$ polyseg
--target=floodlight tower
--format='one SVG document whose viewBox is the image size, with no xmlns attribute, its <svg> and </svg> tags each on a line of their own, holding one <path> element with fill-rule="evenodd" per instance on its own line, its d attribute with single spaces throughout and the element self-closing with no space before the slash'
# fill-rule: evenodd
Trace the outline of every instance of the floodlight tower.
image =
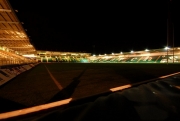
<svg viewBox="0 0 180 121">
<path fill-rule="evenodd" d="M 172 46 L 173 50 L 173 64 L 174 62 L 174 25 L 172 19 L 172 0 L 167 0 L 167 7 L 168 11 L 167 16 L 167 47 Z M 167 65 L 168 63 L 168 48 L 167 50 Z"/>
</svg>

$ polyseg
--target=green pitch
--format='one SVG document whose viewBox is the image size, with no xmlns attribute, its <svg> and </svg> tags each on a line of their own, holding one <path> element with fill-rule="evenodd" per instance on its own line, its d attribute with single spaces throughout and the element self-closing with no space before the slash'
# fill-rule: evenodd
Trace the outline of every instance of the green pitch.
<svg viewBox="0 0 180 121">
<path fill-rule="evenodd" d="M 180 64 L 154 64 L 148 63 L 150 64 L 135 63 L 137 64 L 131 63 L 73 63 L 41 63 L 34 68 L 19 75 L 15 78 L 4 85 L 0 87 L 0 98 L 12 101 L 25 106 L 26 107 L 42 104 L 52 101 L 55 101 L 72 97 L 73 99 L 77 99 L 94 95 L 102 93 L 107 91 L 111 88 L 128 84 L 131 84 L 147 80 L 174 73 L 180 72 Z M 61 90 L 58 88 L 53 79 L 53 78 L 64 88 Z"/>
</svg>

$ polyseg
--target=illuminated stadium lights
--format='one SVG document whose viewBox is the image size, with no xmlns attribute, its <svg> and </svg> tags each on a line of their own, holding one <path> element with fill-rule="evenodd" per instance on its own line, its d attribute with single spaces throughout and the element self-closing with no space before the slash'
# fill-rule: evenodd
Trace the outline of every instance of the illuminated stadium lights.
<svg viewBox="0 0 180 121">
<path fill-rule="evenodd" d="M 168 47 L 163 48 L 166 50 L 171 49 Z"/>
<path fill-rule="evenodd" d="M 30 55 L 23 55 L 21 56 L 28 57 L 37 57 L 37 56 L 33 54 L 28 54 Z"/>
<path fill-rule="evenodd" d="M 147 49 L 145 49 L 145 51 L 150 51 Z"/>
<path fill-rule="evenodd" d="M 104 56 L 100 54 L 99 54 L 99 56 Z"/>
</svg>

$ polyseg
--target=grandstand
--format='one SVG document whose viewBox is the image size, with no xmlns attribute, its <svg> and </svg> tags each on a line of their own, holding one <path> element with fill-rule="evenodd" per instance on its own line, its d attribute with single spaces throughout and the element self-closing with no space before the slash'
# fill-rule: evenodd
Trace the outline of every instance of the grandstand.
<svg viewBox="0 0 180 121">
<path fill-rule="evenodd" d="M 19 64 L 23 64 L 39 62 L 80 62 L 85 63 L 83 62 L 98 63 L 167 63 L 165 62 L 172 63 L 179 63 L 180 52 L 180 48 L 179 47 L 162 49 L 157 49 L 131 52 L 117 53 L 102 55 L 96 55 L 91 56 L 91 53 L 71 52 L 56 52 L 50 51 L 36 50 L 34 46 L 31 43 L 29 38 L 26 33 L 26 30 L 22 27 L 23 22 L 20 22 L 11 6 L 7 0 L 0 0 L 1 7 L 0 10 L 1 15 L 0 20 L 0 66 L 7 65 Z"/>
<path fill-rule="evenodd" d="M 72 52 L 60 52 L 50 51 L 46 51 L 38 50 L 37 53 L 36 58 L 38 62 L 88 62 L 88 58 L 92 55 L 90 53 L 86 53 Z"/>
<path fill-rule="evenodd" d="M 37 51 L 37 53 L 36 58 L 38 62 L 80 62 L 99 63 L 168 63 L 179 63 L 180 61 L 180 48 L 178 47 L 174 47 L 176 48 L 169 48 L 155 49 L 149 50 L 128 52 L 120 53 L 116 53 L 100 55 L 91 55 L 91 53 L 82 53 L 62 52 L 44 51 Z"/>
<path fill-rule="evenodd" d="M 23 64 L 39 62 L 77 62 L 104 63 L 168 63 L 179 63 L 180 61 L 179 56 L 180 58 L 180 49 L 179 47 L 171 48 L 156 49 L 140 51 L 129 52 L 100 55 L 91 55 L 91 53 L 71 52 L 56 52 L 50 51 L 36 50 L 34 46 L 31 43 L 29 38 L 26 33 L 27 30 L 22 27 L 23 22 L 20 22 L 16 15 L 17 10 L 14 11 L 10 4 L 7 0 L 0 0 L 0 15 L 1 13 L 0 20 L 0 66 L 7 65 L 19 64 Z"/>
<path fill-rule="evenodd" d="M 32 44 L 31 45 L 30 40 L 26 33 L 26 31 L 23 27 L 21 22 L 20 22 L 10 4 L 7 0 L 0 0 L 0 15 L 1 13 L 0 20 L 0 86 L 4 84 L 19 74 L 25 71 L 25 70 L 29 70 L 37 62 L 35 58 L 30 58 L 23 55 L 34 55 L 36 54 L 36 50 Z"/>
<path fill-rule="evenodd" d="M 30 42 L 30 40 L 26 33 L 25 29 L 23 27 L 17 17 L 14 10 L 13 10 L 11 6 L 7 0 L 0 0 L 0 15 L 1 13 L 0 20 L 0 66 L 5 65 L 19 64 L 28 63 L 33 63 L 37 61 L 23 56 L 21 55 L 30 54 L 34 54 L 36 53 L 36 49 L 34 47 Z"/>
<path fill-rule="evenodd" d="M 179 63 L 180 61 L 180 48 L 178 47 L 174 47 L 176 48 L 168 48 L 156 49 L 140 51 L 129 52 L 121 53 L 116 53 L 100 55 L 95 55 L 91 56 L 88 58 L 89 62 L 96 63 Z"/>
</svg>

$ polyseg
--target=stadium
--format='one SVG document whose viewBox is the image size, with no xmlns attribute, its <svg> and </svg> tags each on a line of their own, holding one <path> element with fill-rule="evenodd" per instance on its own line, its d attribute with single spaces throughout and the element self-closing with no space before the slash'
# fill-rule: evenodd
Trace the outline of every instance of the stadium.
<svg viewBox="0 0 180 121">
<path fill-rule="evenodd" d="M 123 120 L 172 120 L 172 121 L 180 119 L 179 91 L 180 69 L 179 71 L 180 61 L 180 47 L 168 47 L 156 49 L 147 49 L 139 51 L 135 51 L 114 53 L 97 54 L 80 52 L 64 52 L 58 51 L 36 50 L 22 25 L 23 24 L 16 15 L 17 10 L 14 10 L 8 0 L 0 0 L 0 56 L 0 120 L 85 120 L 114 120 L 118 119 Z"/>
<path fill-rule="evenodd" d="M 61 52 L 41 51 L 38 50 L 36 55 L 35 56 L 38 62 L 77 62 L 100 63 L 179 63 L 180 48 L 179 47 L 169 48 L 166 47 L 161 49 L 157 49 L 149 50 L 147 49 L 143 51 L 137 51 L 114 53 L 110 54 L 98 55 L 93 55 L 90 53 L 79 53 Z"/>
</svg>

